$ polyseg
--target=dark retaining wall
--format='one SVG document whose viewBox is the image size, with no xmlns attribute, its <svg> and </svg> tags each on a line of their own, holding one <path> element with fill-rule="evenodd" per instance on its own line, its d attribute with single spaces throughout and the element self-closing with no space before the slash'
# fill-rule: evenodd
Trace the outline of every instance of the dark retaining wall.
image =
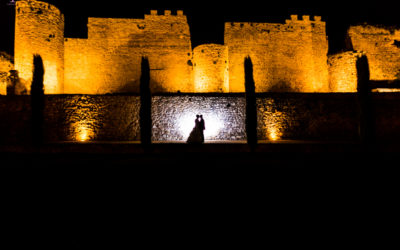
<svg viewBox="0 0 400 250">
<path fill-rule="evenodd" d="M 331 94 L 269 93 L 257 95 L 258 121 L 258 136 L 260 140 L 275 139 L 330 140 L 358 140 L 358 126 L 359 108 L 356 94 Z M 45 141 L 136 141 L 140 141 L 139 120 L 140 97 L 133 95 L 49 95 L 46 98 L 46 107 L 44 112 L 45 122 Z M 244 94 L 166 94 L 153 96 L 152 108 L 153 132 L 153 141 L 185 141 L 194 125 L 195 114 L 203 114 L 206 123 L 205 140 L 218 140 L 241 141 L 246 140 L 245 127 L 245 99 Z M 31 108 L 29 96 L 0 96 L 0 144 L 16 144 L 30 141 L 31 136 L 30 123 Z M 376 133 L 378 139 L 391 140 L 400 140 L 400 93 L 380 93 L 373 95 L 373 104 L 375 117 Z"/>
<path fill-rule="evenodd" d="M 258 118 L 258 138 L 262 140 L 275 139 L 318 140 L 356 140 L 358 137 L 358 120 L 359 114 L 356 94 L 318 94 L 282 93 L 269 93 L 267 94 L 259 94 L 257 100 Z"/>
<path fill-rule="evenodd" d="M 106 141 L 136 141 L 140 140 L 139 119 L 140 100 L 139 96 L 121 95 L 48 95 L 46 101 L 45 121 L 47 132 L 47 141 L 54 141 L 95 140 Z"/>
<path fill-rule="evenodd" d="M 31 134 L 30 117 L 31 111 L 30 100 L 30 96 L 0 96 L 0 144 L 13 144 L 27 142 L 31 142 Z"/>
<path fill-rule="evenodd" d="M 44 115 L 44 119 L 45 141 L 51 142 L 60 141 L 87 141 L 91 140 L 102 141 L 118 140 L 127 141 L 136 141 L 140 140 L 139 126 L 139 112 L 140 104 L 138 96 L 120 95 L 46 95 Z M 30 101 L 30 96 L 18 96 L 12 97 L 4 96 L 0 96 L 0 128 L 1 134 L 0 139 L 0 143 L 5 144 L 25 143 L 30 141 L 31 136 L 30 123 L 31 116 Z"/>
</svg>

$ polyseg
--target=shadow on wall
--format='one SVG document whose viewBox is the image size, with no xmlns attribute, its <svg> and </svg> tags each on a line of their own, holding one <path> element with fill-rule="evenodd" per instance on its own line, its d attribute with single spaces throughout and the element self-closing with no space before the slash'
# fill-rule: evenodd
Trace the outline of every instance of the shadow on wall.
<svg viewBox="0 0 400 250">
<path fill-rule="evenodd" d="M 125 94 L 140 94 L 140 79 L 137 79 L 137 80 L 126 82 L 128 83 L 124 85 L 119 87 L 112 92 L 114 93 L 107 93 L 112 95 Z M 151 79 L 150 80 L 151 91 L 153 94 L 160 93 L 166 93 L 167 91 L 168 90 L 164 89 L 160 83 Z"/>
<path fill-rule="evenodd" d="M 29 84 L 23 79 L 19 78 L 18 71 L 16 70 L 10 70 L 9 76 L 7 82 L 7 89 L 6 91 L 8 96 L 19 95 L 27 95 L 28 93 L 26 86 Z"/>
<path fill-rule="evenodd" d="M 274 84 L 268 88 L 266 92 L 300 92 L 302 91 L 298 88 L 294 88 L 290 83 L 282 81 L 279 82 Z"/>
<path fill-rule="evenodd" d="M 126 94 L 130 93 L 135 94 L 140 94 L 140 88 L 141 64 L 142 57 L 146 57 L 148 59 L 150 67 L 150 84 L 152 93 L 163 93 L 170 92 L 163 82 L 174 82 L 169 78 L 177 75 L 184 76 L 190 71 L 186 72 L 186 68 L 183 68 L 176 73 L 174 68 L 170 68 L 175 62 L 168 61 L 172 58 L 175 60 L 180 57 L 174 51 L 162 52 L 162 55 L 156 55 L 161 52 L 150 46 L 146 47 L 138 47 L 138 36 L 130 35 L 127 42 L 116 45 L 112 49 L 113 53 L 104 60 L 101 65 L 98 65 L 94 74 L 111 76 L 106 79 L 112 87 L 107 86 L 107 89 L 111 89 L 112 94 Z M 178 61 L 185 62 L 181 64 L 186 66 L 188 58 L 185 57 Z M 190 74 L 187 74 L 187 77 L 177 77 L 183 81 L 189 78 Z M 176 85 L 182 86 L 178 81 Z M 162 65 L 160 68 L 160 62 L 163 62 Z M 183 88 L 181 92 L 186 92 Z M 188 54 L 182 53 L 183 56 Z"/>
<path fill-rule="evenodd" d="M 152 68 L 152 63 L 151 58 L 150 60 L 148 56 L 144 55 L 140 57 L 138 56 L 134 63 L 127 62 L 127 65 L 130 65 L 129 68 L 119 67 L 117 72 L 113 72 L 113 74 L 120 77 L 115 80 L 124 83 L 124 84 L 116 86 L 115 90 L 111 94 L 140 94 L 141 82 L 140 76 L 142 75 L 141 64 L 144 57 L 147 60 L 149 65 L 150 83 L 150 89 L 152 93 L 162 93 L 169 92 L 163 86 L 162 84 L 154 79 L 154 74 L 161 70 Z M 119 46 L 116 50 L 116 54 L 120 53 L 121 54 L 126 53 L 122 50 L 126 50 L 126 46 Z M 126 81 L 124 78 L 128 75 L 132 75 L 130 77 L 134 78 L 134 79 Z"/>
</svg>

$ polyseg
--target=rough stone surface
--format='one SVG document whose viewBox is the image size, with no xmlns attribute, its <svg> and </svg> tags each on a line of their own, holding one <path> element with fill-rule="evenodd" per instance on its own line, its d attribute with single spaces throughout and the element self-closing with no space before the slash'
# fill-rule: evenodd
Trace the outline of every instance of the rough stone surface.
<svg viewBox="0 0 400 250">
<path fill-rule="evenodd" d="M 44 89 L 46 94 L 55 94 L 64 93 L 64 15 L 54 6 L 45 2 L 35 1 L 24 1 L 16 1 L 15 42 L 15 50 L 14 54 L 15 64 L 15 69 L 18 70 L 21 81 L 25 84 L 26 93 L 30 94 L 30 87 L 32 79 L 33 65 L 33 55 L 37 54 L 42 57 L 45 71 L 44 80 Z"/>
<path fill-rule="evenodd" d="M 66 93 L 89 93 L 93 94 L 116 93 L 139 93 L 140 70 L 141 58 L 145 55 L 149 60 L 151 71 L 151 87 L 153 92 L 193 92 L 192 69 L 190 62 L 192 58 L 192 51 L 189 28 L 186 17 L 181 11 L 174 15 L 167 11 L 162 16 L 152 11 L 150 15 L 145 15 L 144 19 L 102 18 L 88 18 L 88 39 L 82 39 L 66 38 L 65 43 L 65 77 Z"/>
<path fill-rule="evenodd" d="M 293 15 L 282 23 L 225 22 L 224 45 L 210 44 L 203 44 L 192 50 L 190 31 L 186 16 L 179 10 L 176 14 L 166 9 L 163 14 L 153 10 L 141 19 L 111 18 L 88 18 L 88 38 L 64 38 L 64 15 L 54 6 L 44 2 L 32 0 L 21 0 L 16 2 L 15 43 L 15 69 L 19 72 L 20 82 L 25 87 L 17 89 L 19 94 L 29 94 L 32 72 L 33 53 L 42 55 L 45 71 L 44 82 L 46 94 L 94 94 L 139 93 L 140 65 L 142 56 L 148 57 L 151 70 L 151 88 L 153 93 L 170 93 L 183 92 L 190 93 L 221 92 L 225 93 L 244 92 L 244 59 L 249 56 L 252 60 L 256 92 L 354 92 L 354 54 L 345 52 L 330 56 L 328 66 L 328 42 L 326 34 L 326 24 L 319 15 L 314 17 Z M 369 61 L 372 80 L 391 80 L 400 79 L 400 30 L 395 28 L 367 25 L 359 25 L 348 28 L 349 49 L 366 53 Z"/>
<path fill-rule="evenodd" d="M 228 49 L 226 46 L 217 44 L 206 44 L 197 46 L 193 51 L 194 77 L 194 91 L 198 93 L 205 92 L 229 92 L 229 78 Z"/>
<path fill-rule="evenodd" d="M 153 138 L 154 141 L 186 141 L 188 136 L 195 124 L 194 121 L 197 114 L 202 114 L 205 121 L 206 130 L 204 132 L 205 140 L 226 140 L 231 141 L 246 140 L 245 123 L 245 100 L 244 96 L 221 95 L 202 95 L 189 94 L 185 95 L 174 95 L 154 96 L 152 104 Z"/>
<path fill-rule="evenodd" d="M 352 94 L 288 94 L 271 93 L 257 96 L 258 122 L 258 138 L 262 140 L 294 139 L 299 140 L 308 140 L 312 139 L 321 140 L 352 140 L 357 139 L 358 133 L 358 108 L 356 95 Z"/>
<path fill-rule="evenodd" d="M 359 57 L 363 54 L 362 52 L 349 51 L 331 55 L 328 58 L 330 85 L 330 92 L 357 92 L 357 75 L 356 62 Z"/>
<path fill-rule="evenodd" d="M 54 96 L 47 96 L 45 113 L 46 121 L 46 127 L 49 141 L 108 141 L 112 140 L 121 141 L 131 141 L 140 140 L 139 119 L 140 99 L 138 96 L 122 95 L 97 96 L 85 95 L 70 95 Z"/>
<path fill-rule="evenodd" d="M 259 140 L 356 140 L 358 136 L 358 128 L 359 106 L 357 102 L 357 95 L 353 93 L 331 94 L 275 93 L 257 94 L 258 128 L 258 136 Z M 44 113 L 45 121 L 44 125 L 46 141 L 54 142 L 59 141 L 140 141 L 139 117 L 140 101 L 139 96 L 123 95 L 107 95 L 103 96 L 89 95 L 47 95 Z M 160 95 L 154 96 L 152 101 L 153 141 L 169 141 L 184 142 L 194 126 L 194 121 L 196 114 L 203 114 L 206 124 L 206 140 L 238 141 L 246 140 L 245 125 L 245 97 L 241 95 L 224 94 L 202 95 Z M 30 142 L 31 134 L 30 123 L 31 119 L 30 96 L 0 96 L 0 144 L 10 145 Z M 373 114 L 375 118 L 376 133 L 379 140 L 400 140 L 399 128 L 400 124 L 400 93 L 373 93 Z"/>
<path fill-rule="evenodd" d="M 166 10 L 161 14 L 153 10 L 142 19 L 108 18 L 88 17 L 88 38 L 64 38 L 64 16 L 55 6 L 39 1 L 22 0 L 17 2 L 16 11 L 15 44 L 15 64 L 26 87 L 28 94 L 32 75 L 32 62 L 33 54 L 40 54 L 44 60 L 45 74 L 45 93 L 50 94 L 90 94 L 139 93 L 140 63 L 143 56 L 148 57 L 151 70 L 151 86 L 153 93 L 200 92 L 244 92 L 243 79 L 243 65 L 245 57 L 250 56 L 253 61 L 257 92 L 279 91 L 288 92 L 329 92 L 327 61 L 328 44 L 326 34 L 325 23 L 317 15 L 312 21 L 308 15 L 299 20 L 296 14 L 283 24 L 277 23 L 225 23 L 224 45 L 207 44 L 198 49 L 205 52 L 193 55 L 189 26 L 186 17 L 181 10 L 176 13 Z"/>
<path fill-rule="evenodd" d="M 249 55 L 253 64 L 254 79 L 256 86 L 256 92 L 325 92 L 329 91 L 327 62 L 328 42 L 326 34 L 325 22 L 321 21 L 320 17 L 315 17 L 312 22 L 308 16 L 303 16 L 303 20 L 298 20 L 297 15 L 292 15 L 290 20 L 286 20 L 285 24 L 273 23 L 226 23 L 225 28 L 224 41 L 229 51 L 229 82 L 230 92 L 244 92 L 244 87 L 243 83 L 244 75 L 244 59 Z"/>
<path fill-rule="evenodd" d="M 389 27 L 368 25 L 358 25 L 349 27 L 348 33 L 351 43 L 352 49 L 365 52 L 367 56 L 369 64 L 371 80 L 391 80 L 400 79 L 400 48 L 399 44 L 400 38 L 400 29 L 397 29 Z"/>
</svg>

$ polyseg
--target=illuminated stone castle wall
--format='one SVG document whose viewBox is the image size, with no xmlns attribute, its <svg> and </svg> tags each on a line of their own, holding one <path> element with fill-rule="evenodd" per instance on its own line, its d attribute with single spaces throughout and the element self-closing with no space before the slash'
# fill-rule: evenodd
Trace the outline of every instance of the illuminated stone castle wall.
<svg viewBox="0 0 400 250">
<path fill-rule="evenodd" d="M 327 52 L 328 48 L 324 22 L 318 17 L 311 21 L 307 15 L 300 20 L 294 15 L 285 24 L 229 23 L 225 25 L 225 45 L 209 44 L 201 45 L 192 51 L 189 26 L 186 17 L 181 10 L 174 14 L 167 10 L 162 14 L 152 11 L 142 19 L 104 18 L 88 18 L 88 38 L 64 38 L 64 17 L 56 7 L 43 2 L 22 0 L 17 2 L 16 13 L 16 34 L 15 48 L 16 68 L 25 82 L 28 90 L 32 75 L 32 56 L 36 53 L 43 57 L 45 69 L 45 93 L 75 93 L 98 94 L 127 92 L 132 93 L 139 93 L 140 61 L 143 55 L 149 58 L 151 73 L 151 89 L 155 92 L 244 92 L 243 75 L 244 58 L 249 55 L 253 61 L 257 92 L 272 91 L 285 91 L 306 92 L 329 91 L 327 60 Z"/>
<path fill-rule="evenodd" d="M 0 95 L 6 95 L 7 93 L 7 87 L 8 81 L 9 71 L 14 69 L 14 66 L 10 56 L 4 53 L 0 53 Z"/>
<path fill-rule="evenodd" d="M 366 52 L 370 68 L 370 78 L 373 80 L 391 80 L 400 79 L 400 29 L 398 29 L 368 25 L 359 25 L 357 26 L 351 26 L 348 31 L 349 38 L 350 38 L 351 46 L 354 50 Z"/>
<path fill-rule="evenodd" d="M 158 15 L 156 11 L 151 11 L 150 15 L 145 15 L 144 19 L 98 18 L 89 18 L 88 25 L 88 39 L 79 39 L 67 38 L 65 42 L 65 93 L 90 93 L 97 94 L 127 92 L 139 93 L 140 68 L 141 59 L 144 55 L 149 59 L 151 71 L 151 87 L 154 92 L 193 92 L 192 69 L 192 51 L 189 28 L 186 17 L 181 10 L 174 15 L 168 10 L 162 15 Z"/>
<path fill-rule="evenodd" d="M 325 28 L 325 22 L 322 22 L 319 16 L 314 17 L 314 21 L 310 20 L 309 16 L 303 16 L 303 20 L 298 20 L 297 15 L 292 15 L 290 20 L 286 20 L 286 24 L 258 23 L 225 23 L 225 44 L 228 48 L 229 58 L 229 90 L 232 92 L 244 92 L 244 87 L 243 83 L 244 75 L 244 60 L 246 56 L 250 56 L 253 64 L 253 73 L 257 92 L 278 91 L 303 92 L 324 92 L 329 91 L 327 62 L 328 44 Z"/>
<path fill-rule="evenodd" d="M 210 92 L 225 93 L 244 92 L 244 59 L 249 55 L 252 61 L 256 92 L 356 92 L 356 79 L 355 64 L 359 51 L 366 54 L 370 64 L 371 80 L 391 80 L 400 78 L 400 30 L 367 25 L 353 26 L 348 30 L 349 40 L 349 50 L 358 52 L 346 52 L 328 56 L 328 40 L 326 34 L 326 23 L 318 16 L 313 17 L 292 15 L 285 23 L 225 23 L 224 44 L 204 44 L 192 49 L 189 25 L 185 15 L 179 9 L 175 14 L 167 10 L 160 14 L 153 10 L 142 19 L 106 18 L 88 18 L 88 38 L 64 38 L 64 16 L 55 6 L 35 0 L 20 0 L 16 6 L 15 47 L 15 68 L 19 73 L 23 87 L 18 90 L 20 94 L 29 93 L 32 76 L 33 54 L 42 55 L 45 71 L 44 85 L 46 94 L 96 94 L 119 93 L 139 93 L 139 86 L 141 58 L 144 56 L 149 58 L 151 73 L 151 90 L 156 93 L 185 92 L 191 93 Z"/>
<path fill-rule="evenodd" d="M 227 46 L 215 44 L 206 44 L 204 45 L 200 45 L 195 48 L 193 52 L 194 74 L 194 92 L 229 92 L 229 73 L 228 54 L 228 50 Z"/>
<path fill-rule="evenodd" d="M 329 79 L 330 89 L 333 92 L 357 92 L 357 72 L 356 65 L 357 59 L 361 57 L 364 54 L 360 52 L 350 51 L 339 53 L 334 55 L 330 55 L 328 58 Z"/>
<path fill-rule="evenodd" d="M 43 2 L 35 1 L 16 1 L 16 8 L 15 31 L 15 50 L 14 54 L 15 64 L 15 69 L 19 72 L 19 76 L 24 84 L 27 93 L 29 93 L 32 79 L 33 59 L 33 54 L 38 54 L 42 57 L 45 70 L 44 80 L 45 94 L 56 94 L 64 92 L 64 16 L 57 8 L 52 5 Z"/>
</svg>

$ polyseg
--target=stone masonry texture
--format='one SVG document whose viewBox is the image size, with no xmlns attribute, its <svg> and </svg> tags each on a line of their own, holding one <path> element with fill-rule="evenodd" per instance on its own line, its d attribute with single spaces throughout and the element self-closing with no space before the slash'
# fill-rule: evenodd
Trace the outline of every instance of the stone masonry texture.
<svg viewBox="0 0 400 250">
<path fill-rule="evenodd" d="M 367 56 L 369 64 L 371 80 L 391 80 L 400 79 L 400 29 L 391 27 L 385 27 L 369 25 L 359 25 L 355 26 L 351 26 L 348 31 L 352 49 L 365 52 Z"/>
<path fill-rule="evenodd" d="M 46 94 L 59 94 L 64 93 L 64 15 L 54 6 L 45 2 L 35 1 L 16 1 L 15 38 L 15 50 L 14 54 L 15 68 L 19 72 L 19 76 L 25 85 L 26 93 L 30 94 L 30 85 L 32 80 L 33 64 L 33 57 L 36 53 L 42 57 L 45 71 L 44 80 L 44 89 Z"/>
<path fill-rule="evenodd" d="M 237 93 L 244 92 L 244 59 L 249 56 L 252 60 L 256 92 L 354 92 L 354 52 L 367 54 L 372 80 L 394 80 L 400 78 L 400 29 L 369 24 L 352 26 L 348 29 L 348 51 L 334 55 L 328 55 L 328 38 L 326 34 L 326 23 L 320 16 L 292 15 L 282 23 L 226 22 L 224 30 L 224 44 L 203 44 L 192 49 L 190 30 L 186 15 L 180 10 L 173 12 L 166 10 L 162 13 L 152 10 L 141 19 L 88 17 L 88 33 L 86 38 L 72 38 L 64 37 L 64 16 L 57 7 L 44 2 L 32 0 L 21 0 L 16 2 L 15 39 L 15 69 L 19 72 L 20 82 L 24 87 L 16 94 L 29 94 L 32 72 L 33 54 L 39 54 L 44 61 L 45 75 L 44 83 L 46 94 L 104 94 L 127 93 L 139 93 L 140 63 L 143 56 L 149 59 L 151 71 L 151 88 L 153 93 Z"/>
<path fill-rule="evenodd" d="M 257 95 L 258 131 L 259 140 L 293 139 L 298 140 L 358 140 L 358 124 L 359 108 L 356 94 L 348 93 L 339 94 L 270 93 Z M 72 141 L 140 141 L 139 119 L 140 97 L 133 95 L 46 95 L 44 118 L 45 138 L 47 142 Z M 184 95 L 157 95 L 152 98 L 153 141 L 185 142 L 188 134 L 194 126 L 194 121 L 196 114 L 203 114 L 206 124 L 206 140 L 227 141 L 246 141 L 245 124 L 245 97 L 241 95 L 225 94 L 202 95 L 198 94 Z M 0 96 L 0 144 L 7 145 L 30 142 L 30 121 L 31 117 L 30 96 Z M 373 111 L 377 137 L 382 140 L 399 140 L 400 93 L 373 93 Z"/>
<path fill-rule="evenodd" d="M 153 141 L 186 141 L 189 134 L 195 124 L 194 121 L 197 114 L 203 115 L 206 125 L 205 136 L 205 140 L 226 140 L 231 141 L 246 140 L 245 123 L 245 100 L 244 96 L 221 95 L 202 95 L 189 94 L 185 95 L 162 95 L 153 97 L 152 110 L 153 132 Z"/>
</svg>

